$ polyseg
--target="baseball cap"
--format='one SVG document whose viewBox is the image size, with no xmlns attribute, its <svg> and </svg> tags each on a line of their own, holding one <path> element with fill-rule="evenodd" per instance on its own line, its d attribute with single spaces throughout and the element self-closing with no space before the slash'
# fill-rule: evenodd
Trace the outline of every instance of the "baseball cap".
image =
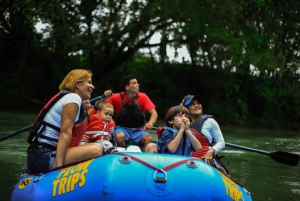
<svg viewBox="0 0 300 201">
<path fill-rule="evenodd" d="M 188 106 L 189 106 L 194 99 L 198 100 L 200 103 L 201 105 L 202 103 L 202 98 L 198 95 L 188 95 L 184 97 L 183 102 L 183 106 L 187 107 Z"/>
</svg>

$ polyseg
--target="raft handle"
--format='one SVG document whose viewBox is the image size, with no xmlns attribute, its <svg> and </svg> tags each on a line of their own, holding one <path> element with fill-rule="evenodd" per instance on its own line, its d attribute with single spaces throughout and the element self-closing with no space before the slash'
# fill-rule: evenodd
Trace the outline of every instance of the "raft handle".
<svg viewBox="0 0 300 201">
<path fill-rule="evenodd" d="M 45 175 L 40 175 L 42 176 L 39 176 L 33 181 L 36 182 L 40 181 L 43 177 Z"/>
<path fill-rule="evenodd" d="M 166 183 L 167 179 L 167 175 L 166 171 L 165 171 L 162 169 L 158 170 L 156 170 L 154 174 L 154 181 L 158 183 Z M 158 171 L 164 173 L 165 177 L 164 178 L 162 177 L 156 177 L 156 175 Z"/>
</svg>

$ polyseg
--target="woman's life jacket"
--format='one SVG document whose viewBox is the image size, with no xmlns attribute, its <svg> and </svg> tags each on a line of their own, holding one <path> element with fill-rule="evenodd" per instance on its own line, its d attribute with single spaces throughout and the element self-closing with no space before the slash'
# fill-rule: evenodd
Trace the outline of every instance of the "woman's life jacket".
<svg viewBox="0 0 300 201">
<path fill-rule="evenodd" d="M 60 132 L 60 128 L 56 126 L 44 121 L 44 118 L 48 112 L 56 102 L 64 96 L 72 92 L 65 90 L 63 90 L 57 94 L 49 100 L 47 104 L 43 107 L 34 123 L 32 128 L 28 136 L 27 141 L 30 145 L 28 149 L 31 149 L 35 150 L 39 148 L 46 148 L 54 150 L 56 150 L 56 146 L 52 144 L 57 144 L 58 140 L 46 134 L 43 134 L 43 133 L 47 126 L 55 130 L 59 133 Z M 72 132 L 72 138 L 69 147 L 73 147 L 78 146 L 86 129 L 88 121 L 85 106 L 81 103 L 79 118 L 74 124 L 74 126 Z M 38 138 L 42 138 L 44 142 L 39 142 Z"/>
<path fill-rule="evenodd" d="M 145 115 L 141 110 L 138 103 L 138 93 L 136 94 L 135 101 L 131 103 L 126 102 L 122 93 L 120 93 L 120 94 L 122 101 L 122 107 L 119 113 L 120 114 L 117 114 L 115 118 L 116 124 L 118 126 L 133 128 L 144 126 L 145 122 Z"/>
<path fill-rule="evenodd" d="M 190 131 L 191 129 L 194 133 L 198 141 L 201 143 L 202 149 L 198 152 L 193 151 L 192 154 L 192 156 L 200 158 L 204 157 L 204 156 L 209 149 L 209 148 L 211 145 L 206 137 L 201 132 L 201 131 L 204 121 L 208 119 L 209 118 L 213 118 L 213 116 L 211 115 L 206 115 L 204 114 L 193 123 L 190 126 Z"/>
</svg>

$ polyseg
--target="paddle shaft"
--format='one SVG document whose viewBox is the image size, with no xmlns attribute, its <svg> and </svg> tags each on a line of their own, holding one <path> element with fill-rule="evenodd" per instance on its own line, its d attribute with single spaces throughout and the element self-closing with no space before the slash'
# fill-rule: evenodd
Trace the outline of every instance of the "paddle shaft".
<svg viewBox="0 0 300 201">
<path fill-rule="evenodd" d="M 268 155 L 270 155 L 270 153 L 265 151 L 252 148 L 246 147 L 239 145 L 226 142 L 225 141 L 226 146 L 227 146 L 231 147 L 245 150 L 258 153 Z"/>
<path fill-rule="evenodd" d="M 21 128 L 21 129 L 14 132 L 10 134 L 4 136 L 0 138 L 0 142 L 7 139 L 19 134 L 26 131 L 31 129 L 33 125 L 34 124 L 32 124 L 27 126 L 23 128 Z M 98 96 L 90 100 L 91 105 L 92 104 L 99 100 L 100 100 L 100 99 L 105 97 L 105 95 L 101 95 L 103 96 Z"/>
</svg>

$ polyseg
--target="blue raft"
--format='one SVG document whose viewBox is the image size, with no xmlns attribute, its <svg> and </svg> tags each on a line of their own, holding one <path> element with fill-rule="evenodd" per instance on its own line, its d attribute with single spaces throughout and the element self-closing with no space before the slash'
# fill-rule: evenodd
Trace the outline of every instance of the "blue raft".
<svg viewBox="0 0 300 201">
<path fill-rule="evenodd" d="M 63 201 L 70 200 L 74 201 L 103 200 L 115 201 L 138 200 L 147 200 L 151 201 L 160 200 L 185 200 L 233 201 L 250 201 L 252 200 L 249 192 L 244 187 L 206 163 L 196 158 L 176 155 L 129 152 L 121 152 L 103 156 L 58 169 L 52 171 L 41 175 L 25 174 L 16 185 L 11 198 L 12 201 L 47 201 L 51 200 L 56 201 Z"/>
</svg>

